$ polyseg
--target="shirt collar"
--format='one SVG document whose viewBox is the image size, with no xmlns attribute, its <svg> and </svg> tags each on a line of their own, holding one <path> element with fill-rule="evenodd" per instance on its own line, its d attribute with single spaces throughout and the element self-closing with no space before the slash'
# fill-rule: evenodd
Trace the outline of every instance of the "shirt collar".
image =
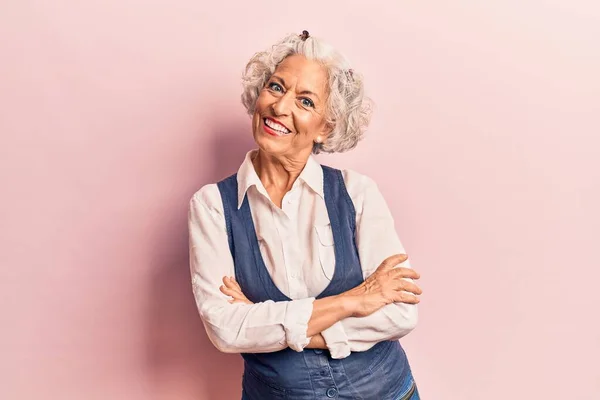
<svg viewBox="0 0 600 400">
<path fill-rule="evenodd" d="M 321 166 L 314 157 L 313 155 L 310 155 L 304 168 L 299 177 L 299 179 L 306 183 L 310 188 L 320 196 L 324 199 L 324 185 L 323 170 Z"/>
<path fill-rule="evenodd" d="M 253 166 L 252 159 L 257 150 L 250 150 L 247 154 L 237 173 L 238 191 L 238 209 L 241 208 L 244 198 L 248 190 L 252 186 L 256 186 L 259 191 L 268 198 L 268 195 Z M 298 178 L 298 180 L 305 183 L 315 192 L 324 199 L 323 178 L 323 171 L 321 166 L 312 155 L 309 157 L 305 166 Z M 296 181 L 294 185 L 299 184 Z"/>
</svg>

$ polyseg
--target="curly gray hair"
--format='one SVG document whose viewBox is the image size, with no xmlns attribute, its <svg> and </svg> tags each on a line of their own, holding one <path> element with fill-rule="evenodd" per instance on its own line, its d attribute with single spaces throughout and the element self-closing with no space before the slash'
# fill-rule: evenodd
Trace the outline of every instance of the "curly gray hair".
<svg viewBox="0 0 600 400">
<path fill-rule="evenodd" d="M 257 53 L 252 57 L 246 66 L 242 79 L 243 85 L 242 102 L 250 116 L 254 115 L 256 101 L 261 90 L 274 72 L 276 68 L 286 57 L 296 54 L 302 55 L 308 59 L 321 62 L 327 70 L 329 91 L 327 101 L 325 117 L 328 124 L 334 128 L 324 143 L 315 143 L 313 147 L 313 153 L 317 154 L 322 151 L 327 153 L 344 152 L 353 149 L 363 137 L 365 131 L 370 121 L 372 106 L 371 100 L 365 96 L 362 76 L 352 70 L 348 61 L 343 55 L 331 46 L 316 38 L 309 36 L 306 32 L 306 36 L 291 34 L 275 44 L 270 50 Z"/>
</svg>

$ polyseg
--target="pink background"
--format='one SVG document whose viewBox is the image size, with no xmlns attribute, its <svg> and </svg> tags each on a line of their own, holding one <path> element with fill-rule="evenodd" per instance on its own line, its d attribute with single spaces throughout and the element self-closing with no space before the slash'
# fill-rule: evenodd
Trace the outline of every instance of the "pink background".
<svg viewBox="0 0 600 400">
<path fill-rule="evenodd" d="M 600 399 L 599 237 L 600 155 L 600 8 L 597 1 L 532 0 L 528 1 L 236 1 L 59 0 L 47 1 L 20 0 L 0 4 L 0 178 L 3 189 L 0 211 L 1 316 L 0 399 L 77 399 L 176 400 L 239 399 L 241 362 L 238 355 L 221 355 L 210 345 L 195 308 L 189 282 L 186 223 L 188 199 L 203 185 L 233 172 L 252 143 L 248 120 L 239 101 L 241 71 L 250 56 L 288 33 L 306 29 L 342 49 L 366 77 L 368 91 L 378 104 L 369 136 L 356 150 L 344 155 L 320 157 L 321 162 L 362 172 L 377 180 L 395 215 L 399 234 L 423 280 L 420 326 L 402 342 L 408 351 L 424 400 Z"/>
</svg>

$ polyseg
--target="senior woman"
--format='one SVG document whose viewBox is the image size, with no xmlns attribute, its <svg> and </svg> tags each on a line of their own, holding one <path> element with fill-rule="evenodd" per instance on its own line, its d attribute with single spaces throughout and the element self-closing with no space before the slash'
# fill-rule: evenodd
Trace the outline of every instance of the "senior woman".
<svg viewBox="0 0 600 400">
<path fill-rule="evenodd" d="M 220 182 L 202 187 L 190 200 L 189 221 L 191 274 L 196 302 L 209 339 L 221 352 L 241 353 L 244 360 L 241 398 L 249 400 L 282 399 L 420 399 L 406 355 L 398 340 L 415 328 L 420 289 L 414 282 L 419 276 L 409 265 L 395 230 L 391 214 L 375 183 L 367 177 L 351 170 L 340 170 L 320 165 L 311 154 L 342 152 L 356 147 L 369 120 L 369 102 L 363 95 L 363 81 L 339 52 L 305 32 L 288 36 L 266 51 L 258 53 L 248 62 L 243 78 L 244 87 L 242 101 L 252 119 L 252 133 L 258 148 L 248 153 L 237 173 Z"/>
</svg>

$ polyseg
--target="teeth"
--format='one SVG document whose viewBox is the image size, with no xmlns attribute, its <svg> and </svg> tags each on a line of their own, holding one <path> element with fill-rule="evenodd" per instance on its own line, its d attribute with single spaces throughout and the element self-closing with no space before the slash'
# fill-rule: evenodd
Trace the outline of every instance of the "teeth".
<svg viewBox="0 0 600 400">
<path fill-rule="evenodd" d="M 289 131 L 283 126 L 269 119 L 264 118 L 266 119 L 264 121 L 266 125 L 275 130 L 284 134 L 288 133 Z"/>
</svg>

